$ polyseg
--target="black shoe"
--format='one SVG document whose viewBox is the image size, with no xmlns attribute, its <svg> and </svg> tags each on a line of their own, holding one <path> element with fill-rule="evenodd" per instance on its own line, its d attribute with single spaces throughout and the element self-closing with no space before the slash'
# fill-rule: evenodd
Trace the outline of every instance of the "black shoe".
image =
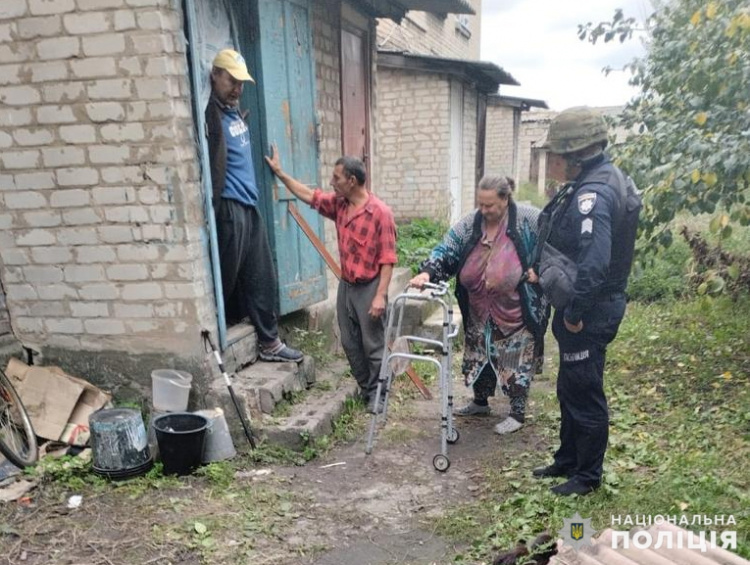
<svg viewBox="0 0 750 565">
<path fill-rule="evenodd" d="M 367 412 L 373 414 L 381 414 L 384 410 L 385 403 L 383 398 L 377 399 L 374 394 L 374 392 L 368 403 L 367 408 Z"/>
<path fill-rule="evenodd" d="M 273 352 L 261 349 L 259 356 L 261 360 L 269 362 L 294 362 L 298 363 L 302 361 L 304 357 L 302 352 L 282 344 L 279 350 Z"/>
<path fill-rule="evenodd" d="M 532 476 L 536 478 L 561 477 L 569 477 L 570 471 L 561 467 L 554 463 L 548 466 L 536 468 L 532 470 Z"/>
<path fill-rule="evenodd" d="M 552 493 L 564 496 L 569 496 L 574 494 L 585 495 L 590 493 L 599 488 L 600 484 L 587 484 L 576 478 L 572 478 L 565 482 L 550 489 Z"/>
</svg>

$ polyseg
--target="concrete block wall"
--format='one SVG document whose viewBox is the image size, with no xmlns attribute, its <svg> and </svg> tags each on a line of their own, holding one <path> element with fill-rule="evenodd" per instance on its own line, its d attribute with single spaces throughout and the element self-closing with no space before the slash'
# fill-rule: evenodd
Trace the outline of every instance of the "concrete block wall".
<svg viewBox="0 0 750 565">
<path fill-rule="evenodd" d="M 475 209 L 476 178 L 477 120 L 478 92 L 464 84 L 463 109 L 463 121 L 462 184 L 461 217 L 467 213 Z"/>
<path fill-rule="evenodd" d="M 449 175 L 450 117 L 450 82 L 446 77 L 435 74 L 419 74 L 409 71 L 379 68 L 376 92 L 378 103 L 378 156 L 377 167 L 379 178 L 378 194 L 391 206 L 397 221 L 426 217 L 447 219 L 450 208 Z"/>
<path fill-rule="evenodd" d="M 514 163 L 515 149 L 515 142 L 514 121 L 517 110 L 509 106 L 495 105 L 488 105 L 487 109 L 486 130 L 485 171 L 489 174 L 503 174 L 515 177 Z"/>
<path fill-rule="evenodd" d="M 461 16 L 454 14 L 443 15 L 416 11 L 409 11 L 400 24 L 388 19 L 379 19 L 377 28 L 378 46 L 382 49 L 402 51 L 418 54 L 460 59 L 479 60 L 480 53 L 481 0 L 469 0 L 477 15 Z M 459 25 L 459 20 L 465 22 L 465 26 Z"/>
<path fill-rule="evenodd" d="M 532 147 L 538 147 L 544 143 L 550 122 L 557 113 L 552 111 L 531 111 L 523 114 L 521 123 L 521 127 L 519 137 L 519 168 L 518 173 L 520 182 L 528 182 L 530 178 L 530 171 Z"/>
<path fill-rule="evenodd" d="M 200 353 L 199 327 L 214 323 L 214 305 L 202 240 L 203 213 L 183 35 L 183 17 L 180 0 L 3 0 L 0 10 L 0 271 L 15 334 L 26 346 L 71 354 L 72 363 L 81 359 L 80 351 L 119 353 L 130 358 L 138 353 L 191 357 Z M 87 370 L 96 371 L 96 363 L 87 360 Z"/>
</svg>

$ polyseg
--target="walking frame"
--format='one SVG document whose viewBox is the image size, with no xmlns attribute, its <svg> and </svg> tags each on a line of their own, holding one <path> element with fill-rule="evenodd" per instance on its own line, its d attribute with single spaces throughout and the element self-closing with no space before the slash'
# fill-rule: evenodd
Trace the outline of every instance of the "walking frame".
<svg viewBox="0 0 750 565">
<path fill-rule="evenodd" d="M 424 283 L 424 293 L 408 292 L 409 286 L 393 300 L 389 307 L 386 326 L 385 342 L 394 344 L 405 341 L 409 345 L 417 343 L 437 349 L 440 355 L 439 361 L 432 355 L 415 354 L 408 352 L 390 350 L 383 360 L 380 370 L 376 395 L 377 399 L 383 398 L 383 407 L 381 412 L 378 408 L 378 402 L 373 403 L 375 407 L 372 417 L 365 450 L 368 455 L 372 452 L 378 421 L 386 422 L 387 417 L 388 403 L 393 378 L 396 372 L 392 366 L 392 361 L 399 359 L 406 361 L 424 361 L 435 365 L 439 377 L 440 399 L 440 435 L 441 445 L 440 452 L 433 459 L 433 467 L 440 472 L 446 472 L 450 466 L 450 461 L 447 455 L 448 444 L 455 444 L 459 439 L 459 433 L 453 422 L 452 359 L 452 341 L 458 334 L 458 327 L 453 324 L 453 306 L 448 283 Z M 440 341 L 422 336 L 401 335 L 405 307 L 409 301 L 437 302 L 444 313 Z"/>
</svg>

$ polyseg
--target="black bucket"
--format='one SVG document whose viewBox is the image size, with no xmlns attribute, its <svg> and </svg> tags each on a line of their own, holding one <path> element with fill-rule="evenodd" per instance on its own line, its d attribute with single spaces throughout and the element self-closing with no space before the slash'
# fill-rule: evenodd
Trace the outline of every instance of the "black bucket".
<svg viewBox="0 0 750 565">
<path fill-rule="evenodd" d="M 93 470 L 100 475 L 115 479 L 137 476 L 145 473 L 151 468 L 152 460 L 148 444 L 146 431 L 140 412 L 136 410 L 119 408 L 100 410 L 90 415 L 89 420 L 90 436 L 93 458 Z"/>
<path fill-rule="evenodd" d="M 200 465 L 202 460 L 207 428 L 209 423 L 207 418 L 201 415 L 183 412 L 165 414 L 154 418 L 153 425 L 155 430 L 160 456 L 164 466 L 164 473 L 181 475 L 188 474 Z"/>
</svg>

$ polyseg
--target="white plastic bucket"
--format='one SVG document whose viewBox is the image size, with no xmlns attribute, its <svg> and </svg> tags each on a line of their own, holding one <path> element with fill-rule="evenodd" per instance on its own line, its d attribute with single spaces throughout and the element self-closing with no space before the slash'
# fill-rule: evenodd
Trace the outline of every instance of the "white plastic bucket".
<svg viewBox="0 0 750 565">
<path fill-rule="evenodd" d="M 158 369 L 151 372 L 152 382 L 153 407 L 155 411 L 170 412 L 182 412 L 187 411 L 189 395 L 191 389 L 192 375 L 186 372 L 172 369 Z"/>
<path fill-rule="evenodd" d="M 203 455 L 203 463 L 207 463 L 229 459 L 235 456 L 236 452 L 222 408 L 216 408 L 197 411 L 196 414 L 206 417 L 209 421 L 209 425 Z"/>
</svg>

